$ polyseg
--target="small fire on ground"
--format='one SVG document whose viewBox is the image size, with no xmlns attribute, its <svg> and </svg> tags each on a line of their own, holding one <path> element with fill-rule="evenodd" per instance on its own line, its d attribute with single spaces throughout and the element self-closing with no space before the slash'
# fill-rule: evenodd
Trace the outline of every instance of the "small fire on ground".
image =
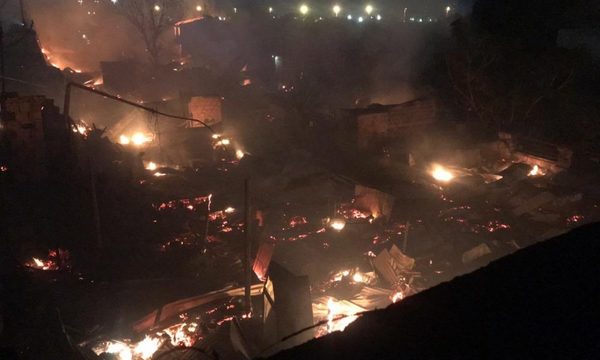
<svg viewBox="0 0 600 360">
<path fill-rule="evenodd" d="M 435 164 L 432 169 L 431 172 L 431 176 L 436 180 L 442 182 L 449 182 L 454 179 L 455 175 L 450 171 L 444 167 L 438 164 Z"/>
</svg>

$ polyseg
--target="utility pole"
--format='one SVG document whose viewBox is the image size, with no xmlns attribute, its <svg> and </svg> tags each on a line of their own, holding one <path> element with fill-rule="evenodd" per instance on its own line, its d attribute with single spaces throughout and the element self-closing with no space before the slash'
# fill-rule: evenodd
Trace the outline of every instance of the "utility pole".
<svg viewBox="0 0 600 360">
<path fill-rule="evenodd" d="M 408 220 L 406 223 L 404 238 L 403 241 L 403 251 L 405 255 L 407 251 L 408 239 L 410 224 L 410 223 Z"/>
<path fill-rule="evenodd" d="M 23 0 L 19 0 L 20 8 L 20 12 L 21 18 L 23 25 L 24 27 L 26 23 L 25 20 L 25 15 L 23 3 Z"/>
<path fill-rule="evenodd" d="M 96 164 L 92 158 L 95 154 L 91 153 L 94 151 L 92 144 L 89 143 L 96 140 L 88 137 L 87 144 L 87 157 L 90 174 L 90 186 L 92 205 L 93 218 L 96 238 L 96 246 L 101 249 L 104 245 L 102 237 L 101 222 L 98 201 L 96 182 Z M 67 135 L 67 139 L 71 138 L 70 130 L 71 120 L 69 115 L 70 113 L 70 108 L 72 85 L 77 86 L 72 83 L 68 83 L 65 89 L 65 94 L 63 108 L 64 123 L 66 127 Z"/>
<path fill-rule="evenodd" d="M 2 81 L 0 97 L 1 104 L 3 109 L 4 102 L 6 89 L 5 86 L 5 58 L 4 43 L 3 26 L 1 22 L 0 25 L 0 76 Z"/>
<path fill-rule="evenodd" d="M 245 285 L 244 299 L 245 313 L 249 316 L 252 312 L 251 291 L 251 259 L 252 241 L 251 233 L 253 220 L 251 214 L 250 187 L 250 181 L 247 177 L 244 182 L 244 215 L 245 220 L 244 225 L 245 247 L 244 265 Z"/>
</svg>

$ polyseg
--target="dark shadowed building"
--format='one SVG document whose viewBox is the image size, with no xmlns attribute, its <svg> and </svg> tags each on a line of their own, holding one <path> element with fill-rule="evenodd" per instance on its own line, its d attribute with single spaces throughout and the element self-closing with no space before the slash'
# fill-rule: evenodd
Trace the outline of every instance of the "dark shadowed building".
<svg viewBox="0 0 600 360">
<path fill-rule="evenodd" d="M 417 99 L 400 104 L 383 105 L 377 104 L 373 104 L 365 108 L 345 110 L 346 113 L 350 115 L 350 120 L 356 128 L 357 144 L 359 148 L 364 149 L 375 147 L 387 143 L 399 141 L 415 133 L 423 130 L 436 121 L 437 115 L 437 107 L 434 101 L 429 99 Z"/>
</svg>

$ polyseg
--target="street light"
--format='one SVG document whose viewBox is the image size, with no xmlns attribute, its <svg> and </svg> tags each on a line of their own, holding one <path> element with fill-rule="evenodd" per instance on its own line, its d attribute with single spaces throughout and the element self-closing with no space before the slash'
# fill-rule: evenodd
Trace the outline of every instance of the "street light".
<svg viewBox="0 0 600 360">
<path fill-rule="evenodd" d="M 196 8 L 196 10 L 197 12 L 201 12 L 202 10 L 202 6 L 201 5 L 197 5 Z"/>
<path fill-rule="evenodd" d="M 301 14 L 304 15 L 305 15 L 309 12 L 309 8 L 306 4 L 302 4 L 299 9 Z"/>
<path fill-rule="evenodd" d="M 158 12 L 162 9 L 161 8 L 157 3 L 154 7 L 154 11 Z"/>
<path fill-rule="evenodd" d="M 338 17 L 339 12 L 340 14 L 341 8 L 339 5 L 334 5 L 333 7 L 333 11 L 336 17 Z"/>
<path fill-rule="evenodd" d="M 373 6 L 371 5 L 367 5 L 365 8 L 365 12 L 369 15 L 371 15 L 371 14 L 373 11 Z"/>
</svg>

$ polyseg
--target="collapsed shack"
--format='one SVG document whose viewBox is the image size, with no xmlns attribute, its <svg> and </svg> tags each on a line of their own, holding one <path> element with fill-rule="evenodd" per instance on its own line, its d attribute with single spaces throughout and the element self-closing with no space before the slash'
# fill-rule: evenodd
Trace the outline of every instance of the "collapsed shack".
<svg viewBox="0 0 600 360">
<path fill-rule="evenodd" d="M 385 309 L 365 314 L 343 332 L 311 341 L 299 347 L 279 353 L 272 359 L 329 359 L 334 357 L 370 359 L 425 358 L 449 359 L 464 358 L 512 358 L 516 355 L 534 358 L 550 358 L 558 356 L 572 358 L 594 358 L 598 352 L 597 338 L 600 334 L 597 325 L 600 320 L 598 313 L 593 311 L 595 300 L 600 296 L 596 265 L 600 259 L 600 243 L 596 240 L 600 234 L 600 224 L 594 224 L 533 246 L 496 261 L 484 268 L 423 292 Z"/>
<path fill-rule="evenodd" d="M 293 154 L 285 162 L 275 162 L 248 155 L 226 171 L 208 168 L 203 172 L 188 169 L 146 168 L 132 175 L 147 207 L 144 232 L 152 233 L 154 241 L 127 250 L 110 244 L 123 261 L 110 270 L 122 277 L 187 277 L 210 282 L 210 286 L 188 289 L 182 300 L 160 298 L 166 303 L 140 321 L 130 325 L 130 317 L 150 310 L 133 300 L 128 304 L 129 318 L 117 310 L 109 309 L 120 322 L 119 332 L 109 325 L 77 337 L 87 358 L 143 359 L 162 356 L 166 358 L 193 358 L 195 349 L 227 359 L 270 355 L 278 351 L 333 332 L 341 331 L 365 311 L 380 309 L 455 276 L 475 269 L 497 258 L 598 217 L 596 197 L 587 195 L 594 186 L 581 181 L 574 186 L 564 179 L 577 176 L 574 171 L 562 169 L 559 173 L 537 164 L 517 163 L 481 152 L 483 160 L 467 164 L 440 162 L 434 169 L 420 158 L 406 170 L 402 180 L 382 187 L 357 182 L 319 167 L 307 154 Z M 247 218 L 251 234 L 253 267 L 252 288 L 252 314 L 247 314 L 243 300 L 244 246 Z M 26 265 L 38 272 L 53 272 L 68 267 L 56 265 L 54 257 L 38 258 L 28 258 Z M 249 217 L 243 211 L 241 178 L 250 178 L 251 189 Z M 203 291 L 226 287 L 223 291 L 192 296 Z M 110 143 L 111 152 L 120 153 L 120 146 Z M 128 268 L 132 272 L 125 275 L 121 268 Z M 106 161 L 106 169 L 112 168 L 111 161 Z"/>
<path fill-rule="evenodd" d="M 484 172 L 476 168 L 442 167 L 443 176 L 438 181 L 428 168 L 413 167 L 411 174 L 417 181 L 387 193 L 304 164 L 300 160 L 300 165 L 274 166 L 264 178 L 254 175 L 252 219 L 256 219 L 253 249 L 254 269 L 251 318 L 243 311 L 243 297 L 239 292 L 203 305 L 186 298 L 164 307 L 146 318 L 149 325 L 134 332 L 133 341 L 119 336 L 95 349 L 131 352 L 134 359 L 144 356 L 135 353 L 137 346 L 151 346 L 158 353 L 185 345 L 216 352 L 222 358 L 265 356 L 316 337 L 342 330 L 366 311 L 383 308 L 441 282 L 482 266 L 497 258 L 543 239 L 540 230 L 550 231 L 548 224 L 562 232 L 598 215 L 578 215 L 585 209 L 593 209 L 592 200 L 584 201 L 580 193 L 555 181 L 556 175 L 549 173 L 533 173 L 534 167 L 526 164 L 509 164 Z M 231 264 L 233 272 L 227 271 L 233 278 L 241 279 L 240 241 L 244 229 L 238 206 L 229 208 L 221 201 L 207 212 L 209 228 L 206 247 L 208 254 L 219 254 L 216 261 Z M 163 216 L 178 208 L 194 217 L 203 212 L 208 203 L 203 197 L 157 203 L 155 210 Z M 277 289 L 274 273 L 286 274 L 284 283 L 297 284 L 288 290 Z M 411 189 L 425 189 L 426 199 L 419 199 Z M 182 239 L 168 245 L 198 247 Z M 281 291 L 296 294 L 288 301 Z M 220 194 L 214 194 L 210 203 L 219 202 Z M 246 166 L 253 157 L 247 157 L 239 166 Z M 495 175 L 486 179 L 481 174 Z M 197 296 L 200 300 L 211 294 Z"/>
</svg>

